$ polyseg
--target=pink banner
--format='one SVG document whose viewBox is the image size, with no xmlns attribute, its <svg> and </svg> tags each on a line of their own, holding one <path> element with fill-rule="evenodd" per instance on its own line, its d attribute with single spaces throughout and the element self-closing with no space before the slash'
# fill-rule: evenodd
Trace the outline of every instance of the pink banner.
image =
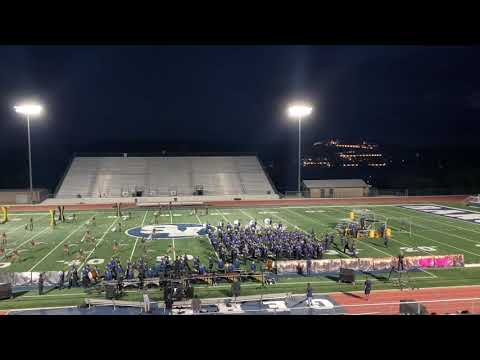
<svg viewBox="0 0 480 360">
<path fill-rule="evenodd" d="M 346 268 L 358 271 L 388 270 L 398 266 L 398 258 L 393 257 L 387 258 L 364 258 L 312 260 L 312 273 L 316 273 L 339 272 L 340 268 Z M 456 255 L 428 256 L 410 256 L 404 258 L 404 268 L 409 269 L 418 267 L 435 268 L 464 267 L 464 255 L 458 254 Z M 289 261 L 279 261 L 276 263 L 278 273 L 293 273 L 297 272 L 297 267 L 301 265 L 306 272 L 306 260 L 291 260 Z"/>
</svg>

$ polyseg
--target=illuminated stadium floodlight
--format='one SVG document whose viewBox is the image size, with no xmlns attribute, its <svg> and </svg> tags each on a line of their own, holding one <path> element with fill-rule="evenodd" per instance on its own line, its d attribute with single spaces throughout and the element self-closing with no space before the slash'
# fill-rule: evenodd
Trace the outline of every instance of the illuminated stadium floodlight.
<svg viewBox="0 0 480 360">
<path fill-rule="evenodd" d="M 27 116 L 34 116 L 39 115 L 42 111 L 43 109 L 41 105 L 35 104 L 21 104 L 23 105 L 15 106 L 14 108 L 16 112 Z"/>
<path fill-rule="evenodd" d="M 41 105 L 34 103 L 25 103 L 13 107 L 16 112 L 25 116 L 27 120 L 28 138 L 28 145 L 29 167 L 29 182 L 30 188 L 31 202 L 33 202 L 33 190 L 32 171 L 31 148 L 30 122 L 30 117 L 34 117 L 40 115 L 44 109 Z"/>
<path fill-rule="evenodd" d="M 298 194 L 302 193 L 301 192 L 301 123 L 302 119 L 310 115 L 313 111 L 313 107 L 306 103 L 293 103 L 288 107 L 287 111 L 289 117 L 298 121 L 298 129 L 299 127 L 298 136 Z"/>
</svg>

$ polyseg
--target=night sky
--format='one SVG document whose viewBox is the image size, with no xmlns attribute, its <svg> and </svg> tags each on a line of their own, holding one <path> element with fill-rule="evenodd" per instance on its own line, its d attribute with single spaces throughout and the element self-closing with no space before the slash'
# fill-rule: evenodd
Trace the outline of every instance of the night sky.
<svg viewBox="0 0 480 360">
<path fill-rule="evenodd" d="M 21 187 L 27 184 L 27 142 L 25 121 L 13 111 L 13 106 L 24 99 L 35 99 L 45 105 L 46 113 L 32 124 L 34 185 L 53 188 L 61 178 L 74 152 L 139 152 L 158 153 L 165 149 L 170 153 L 179 151 L 256 152 L 265 163 L 276 162 L 272 175 L 275 181 L 294 184 L 297 149 L 297 124 L 287 119 L 285 108 L 292 99 L 306 99 L 315 106 L 314 114 L 303 124 L 303 148 L 307 153 L 313 142 L 330 138 L 373 141 L 384 145 L 431 146 L 444 148 L 447 156 L 453 145 L 477 145 L 480 128 L 480 46 L 346 46 L 342 45 L 294 46 L 212 46 L 6 46 L 0 47 L 0 161 L 9 172 L 0 173 L 0 187 Z M 458 163 L 458 155 L 452 155 L 452 163 Z"/>
<path fill-rule="evenodd" d="M 305 144 L 331 137 L 350 139 L 365 139 L 382 143 L 405 144 L 446 144 L 476 141 L 480 127 L 480 48 L 475 46 L 257 46 L 0 46 L 0 139 L 4 148 L 25 141 L 25 125 L 11 109 L 18 99 L 35 98 L 46 105 L 46 113 L 33 127 L 33 145 L 100 143 L 106 141 L 213 142 L 250 145 L 253 152 L 258 144 L 275 144 L 297 136 L 297 127 L 286 118 L 284 109 L 289 100 L 299 98 L 309 99 L 315 106 L 314 115 L 304 124 Z"/>
</svg>

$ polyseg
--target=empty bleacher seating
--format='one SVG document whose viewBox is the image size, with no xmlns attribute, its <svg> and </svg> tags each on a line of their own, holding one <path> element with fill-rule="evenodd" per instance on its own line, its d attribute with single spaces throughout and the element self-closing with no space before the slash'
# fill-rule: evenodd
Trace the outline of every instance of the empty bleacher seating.
<svg viewBox="0 0 480 360">
<path fill-rule="evenodd" d="M 64 199 L 79 197 L 85 198 L 130 196 L 140 191 L 145 196 L 156 197 L 172 195 L 172 191 L 179 196 L 189 196 L 194 195 L 195 187 L 199 185 L 203 188 L 203 195 L 262 195 L 275 193 L 257 157 L 253 156 L 173 156 L 169 157 L 75 157 L 55 197 Z"/>
</svg>

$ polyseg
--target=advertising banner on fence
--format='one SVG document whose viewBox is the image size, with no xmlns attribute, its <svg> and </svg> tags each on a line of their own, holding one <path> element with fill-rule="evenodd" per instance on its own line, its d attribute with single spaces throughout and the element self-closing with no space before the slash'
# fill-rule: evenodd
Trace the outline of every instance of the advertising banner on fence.
<svg viewBox="0 0 480 360">
<path fill-rule="evenodd" d="M 386 257 L 384 258 L 368 258 L 336 259 L 312 260 L 312 273 L 326 273 L 339 272 L 341 267 L 358 271 L 376 271 L 389 270 L 393 267 L 396 267 L 398 263 L 398 258 L 394 257 Z M 464 254 L 457 255 L 418 256 L 404 257 L 404 268 L 408 270 L 412 268 L 439 268 L 464 267 Z M 304 272 L 306 271 L 307 260 L 289 260 L 287 261 L 280 261 L 276 262 L 277 270 L 278 273 L 296 273 L 299 267 L 302 267 Z"/>
</svg>

